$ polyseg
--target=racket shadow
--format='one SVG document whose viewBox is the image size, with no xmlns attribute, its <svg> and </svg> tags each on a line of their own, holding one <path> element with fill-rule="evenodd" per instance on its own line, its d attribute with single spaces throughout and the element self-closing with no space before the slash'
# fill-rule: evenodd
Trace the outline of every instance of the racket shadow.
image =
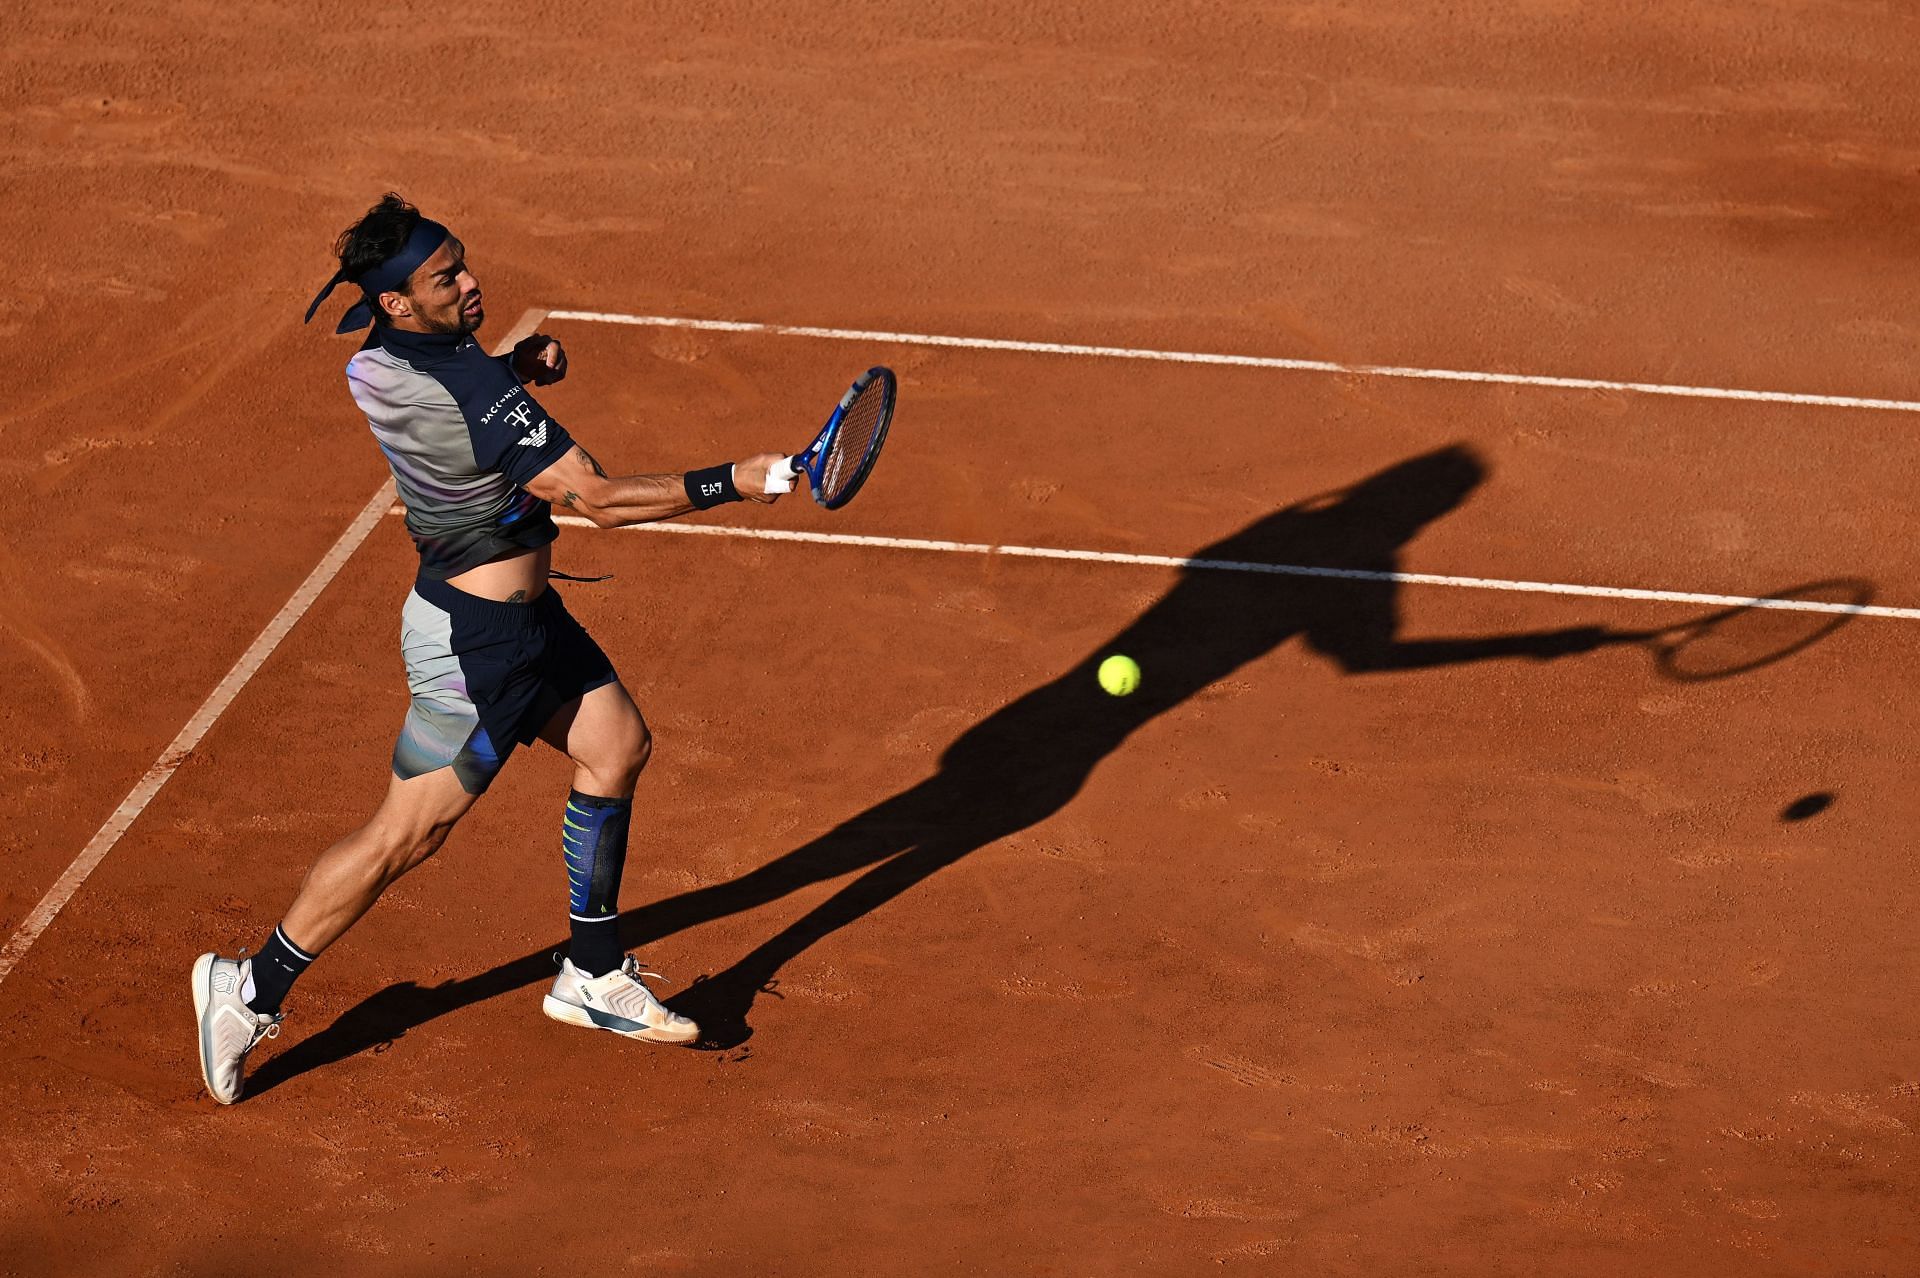
<svg viewBox="0 0 1920 1278">
<path fill-rule="evenodd" d="M 1396 585 L 1386 581 L 1256 575 L 1195 567 L 1135 620 L 1064 671 L 970 727 L 947 747 L 931 775 L 739 878 L 684 893 L 622 914 L 623 941 L 636 949 L 698 924 L 760 907 L 810 885 L 853 875 L 851 882 L 724 969 L 700 979 L 667 1002 L 702 1023 L 704 1048 L 732 1048 L 751 1036 L 748 1016 L 763 993 L 777 997 L 779 973 L 792 958 L 980 848 L 1045 820 L 1070 803 L 1094 768 L 1140 727 L 1293 638 L 1299 639 L 1349 674 L 1434 668 L 1493 659 L 1549 660 L 1592 650 L 1619 636 L 1591 626 L 1481 636 L 1402 638 Z M 1429 524 L 1458 508 L 1486 478 L 1486 468 L 1471 450 L 1457 444 L 1409 458 L 1339 490 L 1292 504 L 1193 554 L 1196 559 L 1302 565 L 1389 573 L 1399 570 L 1401 550 Z M 551 979 L 556 943 L 461 981 L 429 987 L 400 983 L 371 996 L 323 1031 L 264 1061 L 248 1082 L 255 1096 L 303 1072 L 385 1044 L 447 1012 Z M 1137 693 L 1119 699 L 1098 690 L 1097 662 L 1115 650 L 1136 657 L 1149 675 Z"/>
<path fill-rule="evenodd" d="M 1859 578 L 1834 578 L 1799 585 L 1734 606 L 1724 606 L 1695 619 L 1655 630 L 1606 631 L 1601 642 L 1608 645 L 1633 644 L 1646 649 L 1662 677 L 1681 683 L 1709 682 L 1755 672 L 1796 655 L 1820 643 L 1857 618 L 1875 597 L 1873 583 Z"/>
</svg>

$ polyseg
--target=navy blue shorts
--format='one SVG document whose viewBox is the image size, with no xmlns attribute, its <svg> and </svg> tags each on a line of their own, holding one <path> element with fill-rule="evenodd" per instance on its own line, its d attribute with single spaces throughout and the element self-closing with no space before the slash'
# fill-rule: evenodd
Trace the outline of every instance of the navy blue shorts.
<svg viewBox="0 0 1920 1278">
<path fill-rule="evenodd" d="M 517 745 L 531 743 L 559 710 L 588 691 L 618 680 L 607 656 L 567 610 L 556 589 L 550 587 L 529 603 L 484 600 L 440 581 L 418 579 L 402 611 L 402 648 L 413 701 L 393 754 L 393 772 L 403 780 L 451 766 L 467 793 L 482 794 Z"/>
</svg>

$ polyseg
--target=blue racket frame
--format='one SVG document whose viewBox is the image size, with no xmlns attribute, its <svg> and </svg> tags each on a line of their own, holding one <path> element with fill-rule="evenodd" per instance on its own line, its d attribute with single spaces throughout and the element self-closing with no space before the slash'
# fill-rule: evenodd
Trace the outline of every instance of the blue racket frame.
<svg viewBox="0 0 1920 1278">
<path fill-rule="evenodd" d="M 815 500 L 826 509 L 837 509 L 849 503 L 864 484 L 873 467 L 889 429 L 897 398 L 897 381 L 893 372 L 885 366 L 874 366 L 855 380 L 836 406 L 823 428 L 807 448 L 788 460 L 795 477 L 805 474 Z M 826 458 L 848 410 L 857 398 L 876 380 L 882 383 L 879 391 L 884 397 L 885 408 L 872 438 L 853 478 L 842 493 L 831 502 L 822 496 L 821 488 Z"/>
</svg>

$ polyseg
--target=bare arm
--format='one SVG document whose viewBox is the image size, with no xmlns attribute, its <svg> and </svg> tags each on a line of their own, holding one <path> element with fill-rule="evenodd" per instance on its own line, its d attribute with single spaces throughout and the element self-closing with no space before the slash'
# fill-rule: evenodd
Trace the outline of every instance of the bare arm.
<svg viewBox="0 0 1920 1278">
<path fill-rule="evenodd" d="M 593 521 L 597 526 L 611 528 L 674 518 L 697 509 L 688 498 L 683 474 L 610 476 L 584 448 L 577 445 L 526 486 L 533 495 Z M 732 476 L 741 497 L 766 505 L 778 497 L 765 491 L 768 469 L 785 459 L 781 453 L 758 454 L 734 464 Z"/>
</svg>

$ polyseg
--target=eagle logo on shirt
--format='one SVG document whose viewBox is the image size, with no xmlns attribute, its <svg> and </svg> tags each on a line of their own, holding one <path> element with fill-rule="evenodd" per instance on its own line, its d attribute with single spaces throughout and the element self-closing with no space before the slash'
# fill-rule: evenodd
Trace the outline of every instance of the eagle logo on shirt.
<svg viewBox="0 0 1920 1278">
<path fill-rule="evenodd" d="M 537 428 L 527 430 L 528 424 L 531 419 L 531 406 L 522 402 L 507 414 L 507 421 L 516 429 L 528 431 L 516 441 L 519 446 L 533 447 L 537 448 L 545 445 L 548 437 L 548 421 L 544 418 Z"/>
</svg>

